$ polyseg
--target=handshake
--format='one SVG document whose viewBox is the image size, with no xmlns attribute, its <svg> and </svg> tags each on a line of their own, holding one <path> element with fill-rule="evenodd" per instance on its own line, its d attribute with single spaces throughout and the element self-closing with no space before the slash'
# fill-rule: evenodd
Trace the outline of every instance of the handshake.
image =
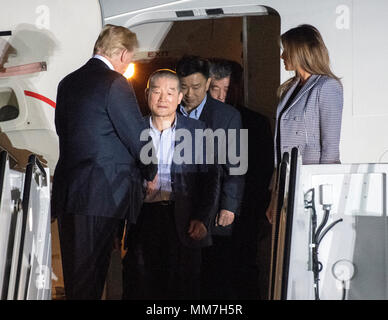
<svg viewBox="0 0 388 320">
<path fill-rule="evenodd" d="M 207 236 L 207 232 L 208 232 L 206 227 L 203 222 L 195 219 L 191 220 L 189 225 L 188 232 L 189 236 L 195 240 L 200 240 Z M 146 196 L 148 196 L 158 191 L 159 190 L 158 181 L 158 175 L 156 175 L 154 179 L 151 181 L 147 181 L 146 184 Z"/>
<path fill-rule="evenodd" d="M 188 232 L 190 237 L 196 240 L 200 240 L 204 238 L 207 234 L 207 229 L 205 225 L 200 221 L 194 219 L 190 221 Z M 219 213 L 216 218 L 216 225 L 223 226 L 227 226 L 234 222 L 234 213 L 228 210 L 222 209 Z M 149 196 L 159 190 L 158 179 L 158 175 L 156 175 L 154 179 L 146 182 L 146 196 Z"/>
</svg>

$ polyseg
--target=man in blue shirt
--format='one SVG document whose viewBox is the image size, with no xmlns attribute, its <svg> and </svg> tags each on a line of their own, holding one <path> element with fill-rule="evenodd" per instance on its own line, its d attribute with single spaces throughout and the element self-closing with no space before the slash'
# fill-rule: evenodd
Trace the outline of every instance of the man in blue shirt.
<svg viewBox="0 0 388 320">
<path fill-rule="evenodd" d="M 211 220 L 215 213 L 214 201 L 217 195 L 216 185 L 218 171 L 216 165 L 206 165 L 203 161 L 195 162 L 198 151 L 200 156 L 204 156 L 202 149 L 196 150 L 195 139 L 196 129 L 205 130 L 205 125 L 200 121 L 190 119 L 176 113 L 176 109 L 182 98 L 179 79 L 173 70 L 162 69 L 154 72 L 150 77 L 146 91 L 147 101 L 152 115 L 147 120 L 150 128 L 149 135 L 153 138 L 158 162 L 158 174 L 153 181 L 144 183 L 146 194 L 138 223 L 132 226 L 128 246 L 128 252 L 124 262 L 124 281 L 127 285 L 124 289 L 124 298 L 167 299 L 198 299 L 200 295 L 200 275 L 201 247 L 211 245 L 211 240 L 208 230 Z M 175 161 L 179 158 L 178 145 L 178 138 L 188 136 L 189 139 L 181 141 L 191 154 L 190 161 L 182 163 Z M 134 289 L 129 287 L 140 280 L 145 281 Z M 143 269 L 143 279 L 135 270 Z"/>
<path fill-rule="evenodd" d="M 209 95 L 207 95 L 211 80 L 209 76 L 209 64 L 207 60 L 194 56 L 184 56 L 177 64 L 177 73 L 181 82 L 183 96 L 181 104 L 179 108 L 180 113 L 187 117 L 200 120 L 206 123 L 207 127 L 214 131 L 218 129 L 224 129 L 226 133 L 228 129 L 241 129 L 241 118 L 239 112 L 233 107 L 224 104 L 214 99 Z M 225 182 L 222 182 L 219 212 L 216 223 L 221 226 L 225 227 L 232 224 L 239 208 L 241 200 L 244 183 L 244 179 L 242 175 L 231 176 L 229 170 L 232 166 L 229 161 L 223 165 Z"/>
<path fill-rule="evenodd" d="M 228 152 L 224 148 L 226 162 L 221 163 L 222 172 L 218 180 L 219 192 L 217 200 L 217 212 L 216 219 L 212 223 L 210 230 L 214 244 L 210 247 L 203 250 L 202 276 L 202 298 L 217 299 L 229 298 L 231 275 L 228 267 L 231 262 L 227 254 L 230 247 L 230 237 L 232 230 L 232 224 L 239 211 L 244 191 L 244 173 L 235 175 L 231 174 L 232 170 L 238 165 L 231 163 Z M 183 96 L 180 111 L 183 115 L 204 121 L 208 127 L 214 131 L 223 130 L 227 139 L 225 145 L 229 146 L 228 132 L 235 130 L 239 136 L 242 126 L 240 113 L 233 107 L 216 100 L 207 94 L 211 81 L 209 74 L 209 61 L 196 56 L 185 56 L 177 62 L 176 70 L 181 82 Z M 237 138 L 236 150 L 240 153 L 239 139 Z M 217 149 L 217 156 L 223 155 Z"/>
</svg>

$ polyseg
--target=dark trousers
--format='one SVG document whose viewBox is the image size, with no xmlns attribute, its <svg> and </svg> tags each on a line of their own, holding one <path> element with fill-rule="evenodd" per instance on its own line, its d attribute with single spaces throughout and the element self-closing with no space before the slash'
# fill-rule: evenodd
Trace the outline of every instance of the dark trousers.
<svg viewBox="0 0 388 320">
<path fill-rule="evenodd" d="M 202 249 L 201 283 L 201 299 L 209 300 L 210 299 L 231 300 L 236 298 L 233 283 L 234 279 L 233 268 L 234 262 L 232 253 L 233 245 L 233 240 L 231 236 L 213 236 L 213 245 Z"/>
<path fill-rule="evenodd" d="M 237 299 L 246 300 L 254 300 L 258 299 L 263 300 L 267 299 L 268 295 L 269 272 L 271 244 L 271 235 L 272 227 L 265 217 L 259 219 L 253 215 L 259 211 L 256 208 L 256 212 L 249 212 L 245 207 L 239 219 L 236 219 L 233 236 L 232 257 L 233 264 L 234 290 Z M 253 207 L 251 211 L 255 210 Z M 264 212 L 261 214 L 264 216 Z"/>
<path fill-rule="evenodd" d="M 62 262 L 65 290 L 66 299 L 71 300 L 96 300 L 101 299 L 108 269 L 114 240 L 120 220 L 111 218 L 93 216 L 73 215 L 66 215 L 58 218 L 59 235 L 61 248 Z"/>
<path fill-rule="evenodd" d="M 184 247 L 178 237 L 174 215 L 174 204 L 164 205 L 160 203 L 144 203 L 137 224 L 130 227 L 128 238 L 128 249 L 123 261 L 123 299 L 198 299 L 200 287 L 200 273 L 201 253 L 200 248 L 194 248 Z"/>
<path fill-rule="evenodd" d="M 213 236 L 213 245 L 202 249 L 202 257 L 201 298 L 207 300 L 211 299 L 226 300 L 266 300 L 268 296 L 268 292 L 271 240 L 271 225 L 264 219 L 259 220 L 253 217 L 239 219 L 235 222 L 234 231 L 232 236 Z"/>
</svg>

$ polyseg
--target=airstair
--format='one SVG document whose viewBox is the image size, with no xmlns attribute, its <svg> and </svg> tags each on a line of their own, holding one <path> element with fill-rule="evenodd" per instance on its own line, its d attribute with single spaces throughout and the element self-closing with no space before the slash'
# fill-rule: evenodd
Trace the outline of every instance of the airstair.
<svg viewBox="0 0 388 320">
<path fill-rule="evenodd" d="M 51 299 L 51 230 L 50 207 L 50 179 L 49 170 L 43 166 L 35 155 L 30 155 L 25 172 L 10 169 L 10 160 L 7 151 L 1 151 L 0 156 L 0 291 L 2 300 L 44 300 Z"/>
<path fill-rule="evenodd" d="M 277 208 L 273 224 L 271 275 L 269 299 L 277 300 L 388 300 L 388 230 L 387 207 L 388 190 L 387 186 L 388 164 L 382 163 L 303 165 L 297 147 L 289 154 L 285 153 L 279 167 L 278 180 L 278 195 Z"/>
</svg>

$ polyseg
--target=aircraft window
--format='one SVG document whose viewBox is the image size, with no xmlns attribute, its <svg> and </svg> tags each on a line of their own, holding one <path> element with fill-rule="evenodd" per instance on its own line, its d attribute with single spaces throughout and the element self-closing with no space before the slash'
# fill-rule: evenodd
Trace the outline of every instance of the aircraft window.
<svg viewBox="0 0 388 320">
<path fill-rule="evenodd" d="M 177 17 L 187 17 L 194 16 L 194 12 L 191 10 L 187 10 L 183 11 L 177 11 L 176 13 Z"/>
<path fill-rule="evenodd" d="M 16 96 L 14 92 L 11 88 L 0 88 L 0 122 L 9 121 L 15 119 L 19 116 L 19 107 Z"/>
<path fill-rule="evenodd" d="M 224 14 L 224 13 L 223 9 L 219 8 L 215 9 L 206 9 L 207 16 L 208 15 L 217 15 Z"/>
</svg>

